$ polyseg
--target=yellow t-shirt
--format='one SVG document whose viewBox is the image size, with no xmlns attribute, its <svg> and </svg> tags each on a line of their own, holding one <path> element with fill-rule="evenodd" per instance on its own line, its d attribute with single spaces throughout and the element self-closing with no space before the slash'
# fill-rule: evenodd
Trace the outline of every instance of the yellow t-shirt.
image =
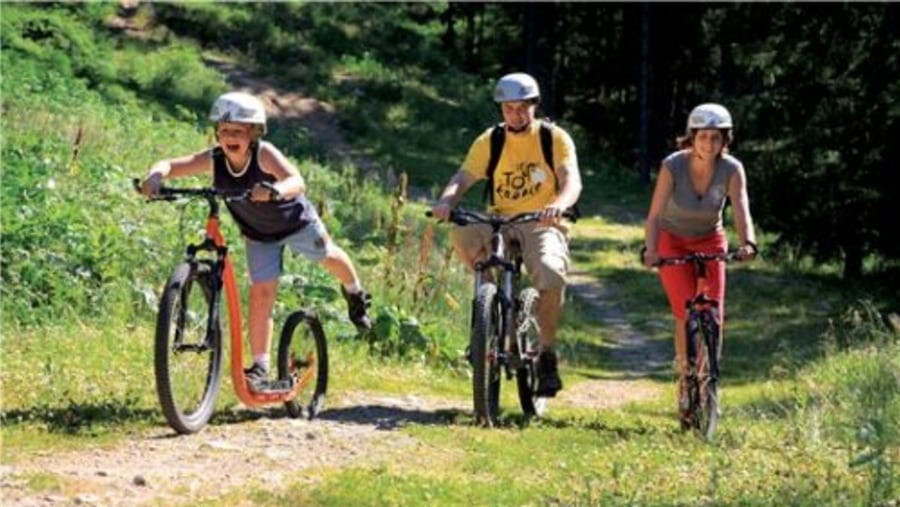
<svg viewBox="0 0 900 507">
<path fill-rule="evenodd" d="M 543 156 L 540 139 L 540 121 L 533 121 L 528 131 L 520 134 L 506 133 L 504 145 L 494 175 L 494 205 L 490 211 L 506 215 L 540 210 L 557 195 L 555 176 L 547 165 Z M 471 146 L 461 168 L 475 179 L 486 179 L 490 154 L 491 127 L 479 136 Z M 558 168 L 563 166 L 578 167 L 574 144 L 570 136 L 562 128 L 552 125 L 554 167 Z"/>
</svg>

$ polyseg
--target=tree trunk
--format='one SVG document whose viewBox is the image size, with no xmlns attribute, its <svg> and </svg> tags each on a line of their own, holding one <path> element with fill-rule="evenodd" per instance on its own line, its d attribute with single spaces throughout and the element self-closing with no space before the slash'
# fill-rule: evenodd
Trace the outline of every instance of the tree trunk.
<svg viewBox="0 0 900 507">
<path fill-rule="evenodd" d="M 455 54 L 456 37 L 455 24 L 457 7 L 453 2 L 448 2 L 447 7 L 441 17 L 441 19 L 445 26 L 445 30 L 441 38 L 444 49 L 453 54 Z"/>
<path fill-rule="evenodd" d="M 852 241 L 847 244 L 843 245 L 844 256 L 843 277 L 844 280 L 850 280 L 859 279 L 862 275 L 863 255 L 863 251 L 858 241 Z"/>
<path fill-rule="evenodd" d="M 650 108 L 649 100 L 650 86 L 650 39 L 651 35 L 650 24 L 650 3 L 643 3 L 641 8 L 640 23 L 640 62 L 638 95 L 639 101 L 639 130 L 638 135 L 639 141 L 640 181 L 645 185 L 650 183 L 650 170 L 651 164 L 649 150 Z"/>
</svg>

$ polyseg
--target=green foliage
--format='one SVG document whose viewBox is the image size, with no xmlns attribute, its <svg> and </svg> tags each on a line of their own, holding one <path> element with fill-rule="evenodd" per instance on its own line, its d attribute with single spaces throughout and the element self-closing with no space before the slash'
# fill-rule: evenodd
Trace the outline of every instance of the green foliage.
<svg viewBox="0 0 900 507">
<path fill-rule="evenodd" d="M 203 205 L 141 202 L 129 186 L 155 159 L 202 150 L 211 140 L 194 122 L 224 85 L 199 55 L 201 46 L 259 59 L 262 70 L 271 65 L 338 106 L 357 150 L 388 169 L 360 175 L 353 166 L 332 166 L 305 133 L 282 131 L 277 143 L 295 160 L 332 235 L 350 253 L 374 297 L 375 332 L 365 338 L 354 335 L 334 279 L 314 264 L 289 256 L 276 310 L 277 322 L 298 306 L 315 307 L 326 325 L 334 377 L 346 389 L 452 396 L 466 407 L 470 394 L 463 360 L 468 318 L 469 278 L 446 246 L 446 230 L 423 221 L 421 205 L 409 205 L 410 194 L 447 181 L 474 136 L 498 117 L 488 95 L 495 73 L 512 66 L 528 8 L 545 14 L 541 44 L 565 36 L 566 60 L 545 102 L 575 121 L 590 197 L 584 207 L 603 216 L 578 227 L 604 227 L 601 237 L 572 242 L 576 262 L 611 286 L 633 326 L 668 344 L 671 326 L 656 276 L 636 265 L 647 195 L 614 162 L 632 160 L 631 109 L 636 94 L 627 71 L 631 54 L 621 49 L 634 32 L 622 29 L 636 12 L 619 5 L 212 4 L 188 3 L 141 6 L 199 42 L 124 40 L 94 29 L 110 9 L 102 4 L 2 7 L 3 112 L 2 181 L 3 250 L 0 277 L 4 364 L 33 366 L 2 369 L 4 441 L 17 449 L 45 450 L 49 442 L 95 444 L 97 435 L 120 439 L 137 429 L 163 424 L 152 389 L 151 343 L 156 294 L 166 275 L 202 227 Z M 828 323 L 828 316 L 849 297 L 832 276 L 784 271 L 772 261 L 730 270 L 722 435 L 712 447 L 675 431 L 670 395 L 613 410 L 578 408 L 558 399 L 547 418 L 527 425 L 514 410 L 502 414 L 502 427 L 490 432 L 472 426 L 460 410 L 400 430 L 420 443 L 340 471 L 313 469 L 317 477 L 276 495 L 258 493 L 273 503 L 319 503 L 625 505 L 640 504 L 839 505 L 887 502 L 897 496 L 898 353 L 896 334 L 879 313 L 896 298 L 855 306 Z M 826 181 L 847 161 L 836 140 L 872 126 L 854 123 L 839 133 L 828 129 L 873 96 L 874 118 L 896 118 L 891 79 L 878 92 L 849 93 L 872 84 L 860 69 L 871 64 L 863 49 L 824 48 L 842 65 L 812 69 L 814 50 L 800 41 L 796 54 L 785 52 L 800 6 L 660 6 L 676 31 L 698 45 L 688 52 L 671 43 L 671 65 L 655 67 L 681 86 L 683 96 L 665 99 L 677 121 L 658 120 L 667 138 L 693 99 L 714 95 L 734 99 L 744 150 L 754 189 Z M 587 380 L 617 379 L 625 374 L 607 353 L 607 332 L 580 306 L 569 304 L 560 339 L 567 390 Z M 728 62 L 725 44 L 706 51 L 731 26 L 743 27 L 733 57 L 748 73 L 747 83 L 717 92 L 717 75 L 689 76 L 702 62 L 716 68 Z M 445 48 L 437 16 L 453 8 L 457 30 L 488 26 L 493 46 L 470 52 L 463 35 Z M 782 36 L 748 44 L 770 9 L 779 10 Z M 820 85 L 817 102 L 794 105 L 791 87 L 804 80 Z M 807 135 L 834 148 L 816 159 L 794 128 L 809 117 Z M 233 222 L 222 221 L 238 271 L 243 272 L 243 251 Z M 825 177 L 798 172 L 800 182 L 773 176 L 780 165 L 800 170 L 808 162 Z M 865 178 L 832 195 L 877 198 Z M 449 65 L 457 57 L 485 74 L 473 78 Z M 824 39 L 847 31 L 834 19 L 821 28 Z M 503 407 L 516 406 L 513 383 L 504 382 Z M 668 374 L 645 379 L 663 391 L 670 387 Z M 801 24 L 803 37 L 816 41 L 813 21 Z M 222 407 L 236 404 L 233 393 L 223 392 Z M 855 97 L 829 106 L 829 94 Z M 869 29 L 868 21 L 853 18 L 848 26 Z"/>
<path fill-rule="evenodd" d="M 94 84 L 111 80 L 115 73 L 112 63 L 111 48 L 96 38 L 92 31 L 85 28 L 85 20 L 78 17 L 79 11 L 72 12 L 67 9 L 56 9 L 30 5 L 5 5 L 2 18 L 2 44 L 5 50 L 19 51 L 60 71 L 64 74 L 72 74 L 77 77 L 84 77 Z"/>
<path fill-rule="evenodd" d="M 804 376 L 808 386 L 813 386 L 805 414 L 810 424 L 821 422 L 827 430 L 851 447 L 850 467 L 863 469 L 869 476 L 867 504 L 876 505 L 895 499 L 900 490 L 897 472 L 900 468 L 900 456 L 895 452 L 900 446 L 900 429 L 897 424 L 900 419 L 900 327 L 889 325 L 870 301 L 861 301 L 846 309 L 838 322 L 833 324 L 827 336 L 832 348 L 827 360 L 810 369 Z"/>
</svg>

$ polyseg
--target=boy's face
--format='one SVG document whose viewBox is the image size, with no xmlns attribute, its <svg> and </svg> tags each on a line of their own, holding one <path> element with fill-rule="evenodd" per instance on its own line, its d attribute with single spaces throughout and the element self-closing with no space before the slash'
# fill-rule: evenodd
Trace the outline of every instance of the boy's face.
<svg viewBox="0 0 900 507">
<path fill-rule="evenodd" d="M 235 155 L 242 154 L 248 150 L 253 138 L 253 126 L 249 124 L 230 122 L 220 122 L 217 127 L 217 137 L 219 144 L 227 153 Z"/>
</svg>

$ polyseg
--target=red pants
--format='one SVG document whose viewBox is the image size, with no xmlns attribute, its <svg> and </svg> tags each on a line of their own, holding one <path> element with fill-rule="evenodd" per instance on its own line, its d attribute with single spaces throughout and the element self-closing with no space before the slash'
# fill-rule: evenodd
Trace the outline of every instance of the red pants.
<svg viewBox="0 0 900 507">
<path fill-rule="evenodd" d="M 662 266 L 658 269 L 659 275 L 673 314 L 677 319 L 684 320 L 686 316 L 686 301 L 695 295 L 697 287 L 697 278 L 696 267 L 692 264 Z M 727 251 L 727 241 L 724 231 L 701 237 L 682 237 L 660 229 L 658 243 L 659 257 L 676 257 L 691 253 L 723 253 Z M 724 314 L 725 280 L 725 267 L 722 261 L 707 261 L 706 266 L 706 293 L 708 297 L 717 299 L 719 303 L 718 312 L 719 323 L 721 324 Z"/>
</svg>

